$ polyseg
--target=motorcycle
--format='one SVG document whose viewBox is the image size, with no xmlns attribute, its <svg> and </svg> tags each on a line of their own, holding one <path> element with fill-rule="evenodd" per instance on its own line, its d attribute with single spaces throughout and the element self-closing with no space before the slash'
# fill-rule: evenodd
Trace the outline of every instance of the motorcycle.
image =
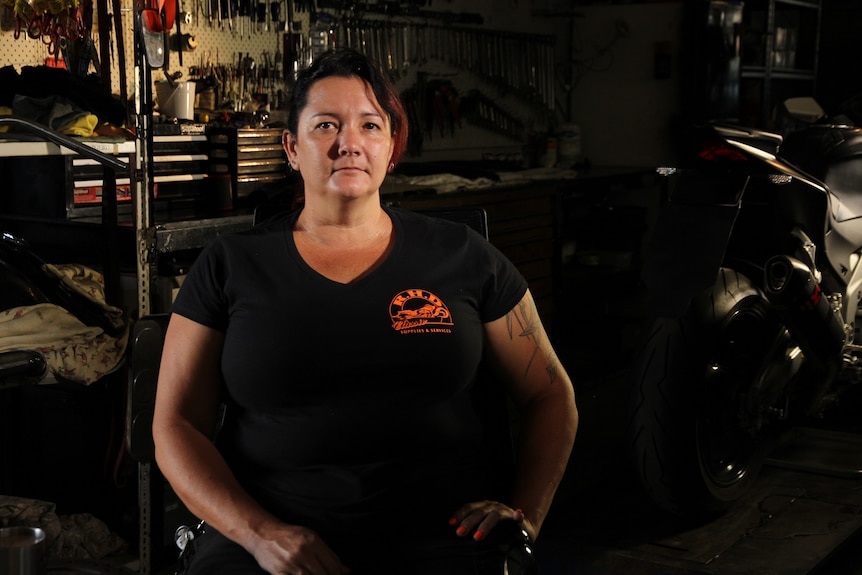
<svg viewBox="0 0 862 575">
<path fill-rule="evenodd" d="M 697 132 L 692 160 L 679 168 L 659 170 L 667 177 L 666 198 L 656 224 L 642 273 L 652 320 L 634 364 L 628 435 L 633 467 L 647 493 L 659 508 L 684 519 L 709 519 L 723 513 L 748 492 L 783 431 L 822 415 L 862 378 L 862 337 L 859 332 L 859 301 L 862 296 L 862 97 L 847 102 L 838 117 L 818 117 L 819 106 L 811 100 L 796 99 L 786 102 L 787 131 L 772 132 L 713 122 Z M 794 111 L 801 108 L 806 112 L 804 121 Z"/>
</svg>

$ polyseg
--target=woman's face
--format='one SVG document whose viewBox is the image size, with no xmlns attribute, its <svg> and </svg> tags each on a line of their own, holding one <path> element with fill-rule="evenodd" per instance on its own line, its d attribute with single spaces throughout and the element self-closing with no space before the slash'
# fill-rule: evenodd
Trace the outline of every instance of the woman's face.
<svg viewBox="0 0 862 575">
<path fill-rule="evenodd" d="M 307 201 L 312 196 L 331 196 L 345 198 L 357 197 L 377 192 L 386 175 L 393 148 L 390 122 L 366 82 L 358 77 L 333 77 L 320 79 L 309 88 L 306 106 L 299 114 L 297 134 L 285 133 L 284 142 L 290 164 L 302 174 Z"/>
</svg>

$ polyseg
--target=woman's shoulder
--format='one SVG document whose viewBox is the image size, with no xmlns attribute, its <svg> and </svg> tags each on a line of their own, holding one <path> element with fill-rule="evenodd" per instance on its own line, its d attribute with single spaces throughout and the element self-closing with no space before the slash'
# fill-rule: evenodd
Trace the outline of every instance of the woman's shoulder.
<svg viewBox="0 0 862 575">
<path fill-rule="evenodd" d="M 466 228 L 487 239 L 487 217 L 485 211 L 481 208 L 442 208 L 422 209 L 418 210 L 398 207 L 388 207 L 387 209 L 392 217 L 398 219 L 406 230 L 416 230 L 420 229 L 424 231 L 459 235 L 463 236 Z"/>
</svg>

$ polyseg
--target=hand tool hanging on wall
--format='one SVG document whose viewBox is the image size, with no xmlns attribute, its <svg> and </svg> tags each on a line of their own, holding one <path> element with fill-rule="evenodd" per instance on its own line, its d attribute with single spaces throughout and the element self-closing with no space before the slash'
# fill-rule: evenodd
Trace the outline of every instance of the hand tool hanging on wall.
<svg viewBox="0 0 862 575">
<path fill-rule="evenodd" d="M 176 36 L 178 40 L 177 45 L 178 57 L 179 65 L 183 66 L 183 43 L 182 39 L 183 37 L 181 29 L 181 23 L 182 18 L 176 18 L 176 27 L 177 31 Z M 183 12 L 181 8 L 180 0 L 175 0 L 176 6 L 176 14 L 182 14 Z"/>
<path fill-rule="evenodd" d="M 282 30 L 283 25 L 281 22 L 281 1 L 270 2 L 270 13 L 273 29 L 276 33 Z"/>
<path fill-rule="evenodd" d="M 293 32 L 294 6 L 293 0 L 285 0 L 286 8 L 286 15 L 284 27 L 284 31 L 282 35 L 282 47 L 284 56 L 282 63 L 282 74 L 287 82 L 292 82 L 294 78 L 294 72 L 296 64 L 297 56 L 294 43 Z"/>
<path fill-rule="evenodd" d="M 112 7 L 114 22 L 114 27 L 117 49 L 117 58 L 119 81 L 120 97 L 127 109 L 128 95 L 126 67 L 126 60 L 124 36 L 120 0 L 112 0 Z M 127 118 L 126 125 L 131 125 L 131 118 Z"/>
<path fill-rule="evenodd" d="M 401 93 L 401 99 L 405 104 L 405 108 L 408 118 L 408 122 L 411 127 L 408 133 L 407 154 L 414 157 L 420 156 L 423 148 L 423 137 L 422 122 L 420 110 L 420 104 L 422 97 L 422 93 L 423 87 L 417 79 L 417 83 Z"/>
<path fill-rule="evenodd" d="M 445 25 L 397 21 L 390 18 L 358 18 L 350 14 L 341 17 L 333 29 L 337 31 L 337 44 L 347 46 L 364 53 L 374 60 L 396 80 L 402 76 L 411 65 L 423 65 L 429 60 L 435 60 L 452 67 L 468 71 L 498 86 L 502 91 L 515 93 L 535 105 L 554 110 L 554 37 L 550 35 L 531 34 L 460 27 L 451 25 L 462 21 L 455 17 Z M 293 3 L 297 10 L 305 10 L 311 3 L 299 1 Z M 319 18 L 319 13 L 314 13 L 312 18 Z"/>
<path fill-rule="evenodd" d="M 251 36 L 250 13 L 250 0 L 237 0 L 237 18 L 238 22 L 237 25 L 241 39 L 247 29 L 249 39 Z"/>
<path fill-rule="evenodd" d="M 71 71 L 79 76 L 84 77 L 88 75 L 90 64 L 94 64 L 97 71 L 101 74 L 101 67 L 92 37 L 93 11 L 93 5 L 91 0 L 86 0 L 78 5 L 76 13 L 76 19 L 79 37 L 71 42 L 70 48 L 75 55 L 71 63 L 67 62 Z"/>
<path fill-rule="evenodd" d="M 262 1 L 258 1 L 256 5 L 256 20 L 255 30 L 257 33 L 264 32 L 268 31 L 267 18 L 267 7 L 266 3 Z"/>
<path fill-rule="evenodd" d="M 442 138 L 448 133 L 454 135 L 455 127 L 461 127 L 461 119 L 459 109 L 457 92 L 449 80 L 429 80 L 425 86 L 426 117 L 425 132 L 430 138 L 435 126 Z"/>
<path fill-rule="evenodd" d="M 90 34 L 92 7 L 92 0 L 85 0 L 79 3 L 73 0 L 56 0 L 49 5 L 25 0 L 5 0 L 4 5 L 11 9 L 15 22 L 14 39 L 20 39 L 23 30 L 28 38 L 41 40 L 47 47 L 47 52 L 58 60 L 62 57 L 71 72 L 79 75 L 78 57 L 80 53 L 87 57 L 85 75 L 88 69 L 90 52 L 81 50 L 86 46 L 85 40 Z M 87 13 L 90 15 L 90 25 L 86 24 Z"/>
<path fill-rule="evenodd" d="M 553 66 L 554 36 L 431 26 L 424 31 L 432 48 L 429 54 L 430 58 L 442 61 L 453 67 L 468 70 L 507 90 L 513 90 L 524 98 L 552 110 L 554 105 Z"/>
<path fill-rule="evenodd" d="M 99 76 L 104 84 L 111 87 L 110 44 L 111 35 L 110 30 L 112 21 L 108 13 L 108 0 L 97 0 L 97 18 L 99 37 L 99 53 L 100 57 L 97 69 Z"/>
<path fill-rule="evenodd" d="M 521 142 L 525 136 L 525 128 L 522 122 L 501 108 L 478 90 L 471 90 L 462 99 L 460 108 L 465 119 L 470 123 L 511 138 Z"/>
</svg>

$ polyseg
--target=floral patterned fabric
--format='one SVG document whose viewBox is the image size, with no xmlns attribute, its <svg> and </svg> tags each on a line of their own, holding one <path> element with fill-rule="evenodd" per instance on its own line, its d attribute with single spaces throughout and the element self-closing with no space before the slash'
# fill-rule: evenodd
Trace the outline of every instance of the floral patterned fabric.
<svg viewBox="0 0 862 575">
<path fill-rule="evenodd" d="M 128 339 L 128 329 L 124 330 L 121 336 L 116 338 L 107 335 L 101 328 L 84 325 L 81 321 L 61 307 L 54 304 L 45 303 L 30 306 L 18 307 L 0 311 L 0 352 L 24 349 L 35 350 L 42 354 L 55 378 L 67 380 L 89 385 L 117 368 L 123 359 Z M 120 318 L 123 312 L 117 308 L 105 304 L 102 275 L 86 266 L 72 264 L 60 266 L 48 265 L 47 269 L 60 277 L 72 288 L 103 306 L 106 314 Z"/>
<path fill-rule="evenodd" d="M 41 500 L 0 495 L 0 527 L 24 526 L 41 528 L 46 534 L 48 559 L 101 559 L 124 551 L 128 546 L 124 540 L 114 533 L 100 520 L 89 514 L 57 515 L 54 503 Z"/>
</svg>

